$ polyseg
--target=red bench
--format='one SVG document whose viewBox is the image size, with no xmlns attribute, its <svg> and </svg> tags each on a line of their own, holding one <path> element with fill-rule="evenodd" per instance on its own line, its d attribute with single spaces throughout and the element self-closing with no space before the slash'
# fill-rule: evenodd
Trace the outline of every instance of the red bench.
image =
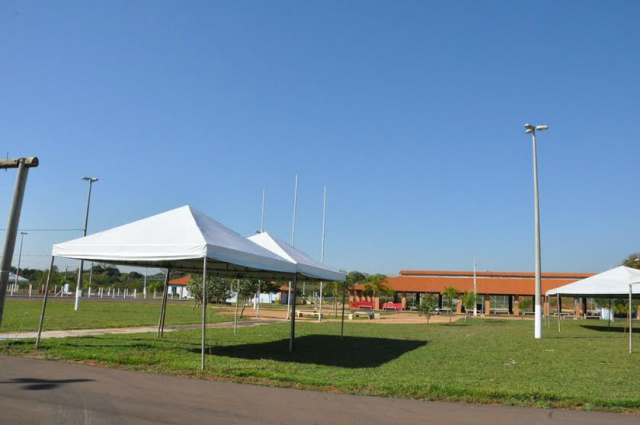
<svg viewBox="0 0 640 425">
<path fill-rule="evenodd" d="M 366 309 L 373 310 L 374 308 L 374 304 L 373 302 L 363 301 L 359 301 L 357 302 L 353 302 L 349 304 L 350 308 L 355 309 Z"/>
<path fill-rule="evenodd" d="M 401 304 L 403 303 L 395 303 L 387 302 L 382 305 L 382 310 L 391 310 L 400 311 L 405 310 L 405 307 Z"/>
</svg>

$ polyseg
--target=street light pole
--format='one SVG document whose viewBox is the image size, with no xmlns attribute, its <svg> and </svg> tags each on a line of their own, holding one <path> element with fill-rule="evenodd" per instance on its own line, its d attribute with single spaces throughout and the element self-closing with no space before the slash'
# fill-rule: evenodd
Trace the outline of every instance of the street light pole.
<svg viewBox="0 0 640 425">
<path fill-rule="evenodd" d="M 28 234 L 29 233 L 24 232 L 20 232 L 21 238 L 19 253 L 18 263 L 16 272 L 14 285 L 17 289 L 21 263 L 21 259 L 22 251 L 24 236 Z"/>
<path fill-rule="evenodd" d="M 87 230 L 91 198 L 92 184 L 98 181 L 98 178 L 90 177 L 83 177 L 83 180 L 89 182 L 88 196 L 86 209 L 85 220 L 83 230 L 83 237 L 87 235 Z M 84 261 L 81 260 L 79 269 L 78 278 L 75 297 L 75 305 L 74 310 L 79 310 L 80 305 L 80 301 L 82 290 L 82 285 L 83 265 Z"/>
<path fill-rule="evenodd" d="M 540 125 L 536 126 L 529 124 L 525 124 L 526 134 L 532 134 L 533 160 L 534 195 L 535 249 L 535 320 L 534 335 L 536 339 L 542 338 L 542 329 L 541 280 L 541 259 L 540 236 L 539 201 L 537 158 L 536 131 L 543 131 L 548 129 L 548 125 Z"/>
</svg>

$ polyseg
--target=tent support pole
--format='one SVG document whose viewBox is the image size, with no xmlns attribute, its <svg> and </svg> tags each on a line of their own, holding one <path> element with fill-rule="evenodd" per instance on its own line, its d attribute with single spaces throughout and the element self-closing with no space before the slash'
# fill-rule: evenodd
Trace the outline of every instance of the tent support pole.
<svg viewBox="0 0 640 425">
<path fill-rule="evenodd" d="M 632 284 L 629 284 L 629 303 L 628 307 L 629 315 L 629 354 L 633 353 L 632 352 Z"/>
<path fill-rule="evenodd" d="M 320 284 L 319 304 L 318 317 L 318 322 L 321 322 L 322 318 L 322 312 L 323 292 L 323 281 L 321 281 Z"/>
<path fill-rule="evenodd" d="M 292 305 L 291 323 L 290 330 L 289 353 L 293 352 L 294 348 L 295 330 L 296 303 L 296 292 L 297 274 L 293 276 L 292 298 L 293 297 L 291 305 Z"/>
<path fill-rule="evenodd" d="M 611 325 L 611 316 L 612 318 L 611 309 L 611 299 L 609 299 L 608 310 L 608 318 L 607 323 L 608 321 L 608 327 L 612 326 Z"/>
<path fill-rule="evenodd" d="M 290 319 L 291 315 L 291 289 L 292 283 L 293 282 L 289 281 L 288 291 L 287 304 L 287 319 Z"/>
<path fill-rule="evenodd" d="M 561 324 L 560 320 L 561 316 L 561 308 L 560 310 L 561 304 L 560 294 L 558 292 L 557 297 L 557 306 L 558 324 L 558 332 L 562 331 L 561 330 Z"/>
<path fill-rule="evenodd" d="M 346 289 L 346 285 L 344 282 L 343 285 L 345 285 L 343 288 L 342 307 L 341 329 L 341 341 L 344 335 L 344 327 L 345 307 Z"/>
<path fill-rule="evenodd" d="M 206 340 L 207 313 L 207 283 L 206 285 L 207 277 L 207 256 L 205 255 L 203 262 L 203 272 L 202 277 L 203 281 L 202 314 L 202 330 L 201 353 L 201 370 L 205 370 L 205 362 Z"/>
<path fill-rule="evenodd" d="M 52 256 L 48 275 L 45 287 L 44 294 L 43 303 L 41 313 L 35 347 L 37 350 L 39 347 L 43 325 L 45 314 L 48 297 L 49 288 L 52 274 L 54 265 L 54 261 L 55 257 Z"/>
<path fill-rule="evenodd" d="M 260 316 L 260 305 L 261 285 L 261 281 L 262 280 L 258 279 L 257 295 L 256 304 L 256 318 L 259 318 Z"/>
<path fill-rule="evenodd" d="M 161 309 L 158 326 L 158 332 L 157 337 L 163 337 L 164 323 L 166 308 L 168 289 L 168 285 L 170 273 L 170 269 L 168 267 L 166 270 L 164 286 L 162 302 L 161 303 Z"/>
<path fill-rule="evenodd" d="M 240 291 L 240 279 L 237 279 L 236 286 L 236 303 L 234 315 L 234 336 L 237 332 L 238 316 L 238 311 Z"/>
</svg>

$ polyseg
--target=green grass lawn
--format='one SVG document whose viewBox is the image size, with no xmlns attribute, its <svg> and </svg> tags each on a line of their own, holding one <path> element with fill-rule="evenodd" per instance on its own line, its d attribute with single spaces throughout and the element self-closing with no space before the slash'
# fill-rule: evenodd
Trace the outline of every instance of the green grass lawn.
<svg viewBox="0 0 640 425">
<path fill-rule="evenodd" d="M 71 297 L 66 299 L 48 299 L 44 330 L 113 328 L 152 325 L 157 325 L 161 306 L 160 301 L 152 302 L 82 300 L 80 311 L 74 311 L 74 301 Z M 8 299 L 5 304 L 5 310 L 0 332 L 37 331 L 42 305 L 42 300 Z M 166 326 L 185 324 L 194 324 L 201 323 L 201 308 L 193 309 L 193 302 L 169 302 L 165 322 Z M 216 315 L 217 307 L 211 307 L 208 316 L 209 323 L 233 320 L 232 317 Z"/>
<path fill-rule="evenodd" d="M 543 340 L 533 340 L 533 321 L 476 319 L 452 324 L 386 325 L 367 323 L 347 323 L 345 340 L 339 341 L 340 323 L 298 323 L 296 351 L 289 355 L 287 340 L 290 325 L 286 323 L 239 329 L 237 336 L 229 329 L 210 329 L 206 375 L 199 372 L 200 353 L 199 330 L 173 332 L 158 340 L 153 334 L 118 335 L 44 340 L 40 352 L 33 351 L 33 341 L 0 342 L 0 353 L 87 362 L 147 371 L 262 384 L 391 397 L 506 404 L 511 405 L 640 412 L 640 391 L 637 380 L 640 369 L 640 353 L 629 354 L 619 326 L 609 329 L 599 321 L 564 321 L 563 333 L 546 326 Z"/>
</svg>

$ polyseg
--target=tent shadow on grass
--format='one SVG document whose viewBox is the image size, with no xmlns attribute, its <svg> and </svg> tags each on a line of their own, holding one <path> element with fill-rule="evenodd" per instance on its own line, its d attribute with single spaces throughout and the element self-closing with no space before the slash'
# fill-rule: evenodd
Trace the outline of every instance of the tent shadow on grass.
<svg viewBox="0 0 640 425">
<path fill-rule="evenodd" d="M 309 335 L 296 338 L 295 352 L 289 353 L 288 349 L 289 339 L 284 339 L 262 343 L 213 347 L 213 355 L 253 360 L 259 359 L 310 364 L 348 368 L 368 368 L 377 367 L 427 344 L 427 341 L 365 337 L 346 336 L 341 340 L 339 336 L 323 335 Z M 200 351 L 191 349 L 194 353 Z"/>
<path fill-rule="evenodd" d="M 584 325 L 580 325 L 581 328 L 602 332 L 606 332 L 619 333 L 628 332 L 628 328 L 626 328 L 618 326 L 613 326 L 609 327 L 605 325 L 604 326 Z M 634 326 L 633 331 L 635 333 L 639 331 L 640 329 Z"/>
</svg>

